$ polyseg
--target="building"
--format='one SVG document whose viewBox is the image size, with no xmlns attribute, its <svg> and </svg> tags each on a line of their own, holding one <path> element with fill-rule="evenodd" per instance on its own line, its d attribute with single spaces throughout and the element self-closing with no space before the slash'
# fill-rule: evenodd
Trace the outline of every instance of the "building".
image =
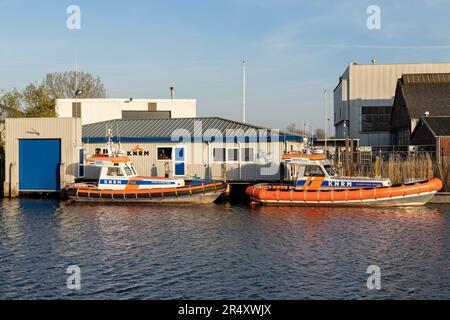
<svg viewBox="0 0 450 320">
<path fill-rule="evenodd" d="M 67 184 L 75 181 L 78 176 L 83 173 L 83 167 L 79 165 L 84 156 L 81 141 L 81 122 L 79 118 L 7 118 L 5 122 L 6 127 L 4 177 L 4 195 L 9 196 L 16 196 L 21 192 L 58 192 Z"/>
<path fill-rule="evenodd" d="M 450 115 L 448 116 L 428 116 L 422 117 L 419 121 L 412 134 L 410 143 L 419 147 L 419 151 L 421 146 L 429 147 L 430 146 L 434 146 L 436 151 L 437 159 L 441 159 L 441 157 L 446 156 L 450 156 Z"/>
<path fill-rule="evenodd" d="M 398 79 L 404 74 L 415 73 L 450 73 L 450 63 L 412 64 L 359 64 L 351 62 L 340 78 L 337 86 L 334 91 L 334 122 L 336 133 L 336 138 L 340 139 L 350 137 L 360 140 L 361 146 L 370 145 L 375 146 L 390 145 L 392 141 L 389 123 Z"/>
<path fill-rule="evenodd" d="M 108 132 L 114 136 L 115 145 L 125 152 L 133 161 L 140 174 L 156 176 L 182 177 L 187 180 L 198 178 L 217 179 L 238 183 L 279 180 L 283 175 L 280 168 L 282 154 L 288 151 L 297 151 L 302 149 L 303 137 L 297 135 L 220 118 L 179 118 L 130 120 L 122 119 L 111 120 L 81 126 L 81 118 L 22 118 L 6 119 L 5 164 L 4 196 L 17 196 L 21 193 L 38 192 L 48 193 L 61 191 L 65 186 L 79 178 L 90 179 L 98 179 L 98 173 L 94 167 L 85 166 L 85 159 L 91 155 L 107 152 L 106 144 Z"/>
<path fill-rule="evenodd" d="M 421 117 L 425 115 L 431 116 L 427 120 L 437 125 L 437 120 L 429 120 L 437 116 L 450 116 L 450 73 L 430 74 L 405 74 L 398 80 L 390 123 L 393 140 L 393 144 L 398 145 L 410 145 L 410 137 Z M 420 138 L 421 129 L 416 135 L 416 141 Z M 435 118 L 439 120 L 445 118 Z"/>
<path fill-rule="evenodd" d="M 111 130 L 114 139 L 132 160 L 140 174 L 154 176 L 179 176 L 189 180 L 194 178 L 217 179 L 240 182 L 255 181 L 271 181 L 280 179 L 280 170 L 281 156 L 285 151 L 299 151 L 303 140 L 301 136 L 215 117 L 209 118 L 190 118 L 139 120 L 129 120 L 119 119 L 84 125 L 82 139 L 86 153 L 91 155 L 104 152 L 107 129 Z M 86 169 L 86 178 L 92 178 L 98 174 L 96 171 Z"/>
<path fill-rule="evenodd" d="M 137 111 L 151 111 L 152 117 L 156 117 L 165 118 L 169 117 L 174 118 L 189 118 L 196 117 L 196 99 L 191 99 L 110 99 L 57 99 L 55 109 L 58 117 L 80 117 L 83 125 L 97 122 L 122 118 L 124 112 Z"/>
</svg>

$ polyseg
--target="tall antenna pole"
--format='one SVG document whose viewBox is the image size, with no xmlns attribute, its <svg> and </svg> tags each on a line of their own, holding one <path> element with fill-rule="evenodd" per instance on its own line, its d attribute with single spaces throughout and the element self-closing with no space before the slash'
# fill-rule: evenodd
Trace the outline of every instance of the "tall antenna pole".
<svg viewBox="0 0 450 320">
<path fill-rule="evenodd" d="M 76 59 L 75 64 L 75 92 L 77 92 L 78 88 L 78 78 L 77 80 L 78 72 L 78 58 L 76 53 L 75 61 Z"/>
<path fill-rule="evenodd" d="M 327 110 L 327 91 L 325 88 L 324 93 L 324 147 L 325 145 L 324 152 L 326 155 L 327 145 L 327 117 L 328 119 Z"/>
<path fill-rule="evenodd" d="M 244 59 L 243 64 L 243 95 L 242 99 L 243 117 L 243 123 L 247 122 L 246 121 L 246 63 Z"/>
</svg>

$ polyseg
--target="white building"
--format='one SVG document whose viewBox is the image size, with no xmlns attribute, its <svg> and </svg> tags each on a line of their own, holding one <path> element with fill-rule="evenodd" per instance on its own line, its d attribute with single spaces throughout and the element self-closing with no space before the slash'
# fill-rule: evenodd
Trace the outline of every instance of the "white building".
<svg viewBox="0 0 450 320">
<path fill-rule="evenodd" d="M 82 139 L 85 152 L 92 155 L 104 152 L 106 140 L 106 130 L 110 129 L 114 136 L 113 141 L 120 143 L 120 147 L 131 158 L 139 173 L 148 176 L 159 176 L 182 177 L 188 180 L 197 177 L 203 179 L 225 179 L 230 182 L 278 181 L 281 175 L 280 164 L 284 153 L 301 150 L 303 146 L 303 137 L 298 135 L 216 117 L 207 118 L 171 119 L 155 119 L 115 120 L 85 125 L 82 129 Z M 92 178 L 99 175 L 94 168 L 86 167 L 86 178 Z"/>
<path fill-rule="evenodd" d="M 149 111 L 165 113 L 169 118 L 192 118 L 196 117 L 196 99 L 109 99 L 56 99 L 56 112 L 58 117 L 81 117 L 83 125 L 87 124 L 116 119 L 121 119 L 123 115 L 122 111 Z"/>
<path fill-rule="evenodd" d="M 348 137 L 359 139 L 362 146 L 367 145 L 377 146 L 388 145 L 392 144 L 389 123 L 396 89 L 397 81 L 403 74 L 416 73 L 450 73 L 450 63 L 410 64 L 357 64 L 352 61 L 339 79 L 339 83 L 334 91 L 334 123 L 336 131 L 336 138 L 340 139 Z"/>
</svg>

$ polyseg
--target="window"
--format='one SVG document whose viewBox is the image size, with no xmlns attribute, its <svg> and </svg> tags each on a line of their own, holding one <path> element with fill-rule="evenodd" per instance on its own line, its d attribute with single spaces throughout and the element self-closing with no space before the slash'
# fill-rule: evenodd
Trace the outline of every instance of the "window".
<svg viewBox="0 0 450 320">
<path fill-rule="evenodd" d="M 79 117 L 77 118 L 81 117 L 81 102 L 73 102 L 72 105 L 72 117 Z"/>
<path fill-rule="evenodd" d="M 305 167 L 304 176 L 309 177 L 324 177 L 325 175 L 321 169 L 320 166 L 314 165 L 308 165 L 306 166 Z"/>
<path fill-rule="evenodd" d="M 390 120 L 392 107 L 376 106 L 362 106 L 361 113 L 361 132 L 365 133 L 369 132 L 390 131 L 390 123 L 389 125 Z"/>
<path fill-rule="evenodd" d="M 112 167 L 108 168 L 107 172 L 107 176 L 123 176 L 123 174 L 120 168 L 116 167 Z"/>
<path fill-rule="evenodd" d="M 230 148 L 228 149 L 227 150 L 227 162 L 235 162 L 239 161 L 239 149 L 237 148 Z"/>
<path fill-rule="evenodd" d="M 172 160 L 172 148 L 170 147 L 158 147 L 157 150 L 157 160 L 162 160 L 160 161 L 168 160 Z"/>
<path fill-rule="evenodd" d="M 127 167 L 124 167 L 125 174 L 128 176 L 132 176 L 133 174 L 131 169 Z"/>
<path fill-rule="evenodd" d="M 84 158 L 84 149 L 80 148 L 79 151 L 79 168 L 78 177 L 84 177 L 84 163 L 85 165 Z"/>
<path fill-rule="evenodd" d="M 241 161 L 244 162 L 253 162 L 255 161 L 254 156 L 254 148 L 241 148 Z M 291 148 L 293 147 L 291 144 Z"/>
<path fill-rule="evenodd" d="M 327 172 L 329 176 L 335 176 L 336 174 L 336 173 L 332 166 L 330 165 L 324 165 L 324 168 Z"/>
<path fill-rule="evenodd" d="M 101 148 L 95 148 L 95 155 L 97 156 L 101 154 Z"/>
<path fill-rule="evenodd" d="M 157 103 L 155 102 L 149 102 L 148 105 L 148 111 L 157 111 Z"/>
<path fill-rule="evenodd" d="M 213 148 L 213 161 L 216 162 L 225 162 L 225 158 L 226 148 Z"/>
</svg>

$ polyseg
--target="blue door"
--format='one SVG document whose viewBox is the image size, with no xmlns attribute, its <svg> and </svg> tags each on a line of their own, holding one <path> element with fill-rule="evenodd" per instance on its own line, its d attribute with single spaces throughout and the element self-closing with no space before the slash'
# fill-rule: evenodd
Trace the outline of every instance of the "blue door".
<svg viewBox="0 0 450 320">
<path fill-rule="evenodd" d="M 184 176 L 185 174 L 185 151 L 184 147 L 176 147 L 175 150 L 175 159 L 174 163 L 175 169 L 174 167 L 175 176 Z"/>
<path fill-rule="evenodd" d="M 60 173 L 61 151 L 61 141 L 58 139 L 19 139 L 19 191 L 60 191 Z"/>
</svg>

